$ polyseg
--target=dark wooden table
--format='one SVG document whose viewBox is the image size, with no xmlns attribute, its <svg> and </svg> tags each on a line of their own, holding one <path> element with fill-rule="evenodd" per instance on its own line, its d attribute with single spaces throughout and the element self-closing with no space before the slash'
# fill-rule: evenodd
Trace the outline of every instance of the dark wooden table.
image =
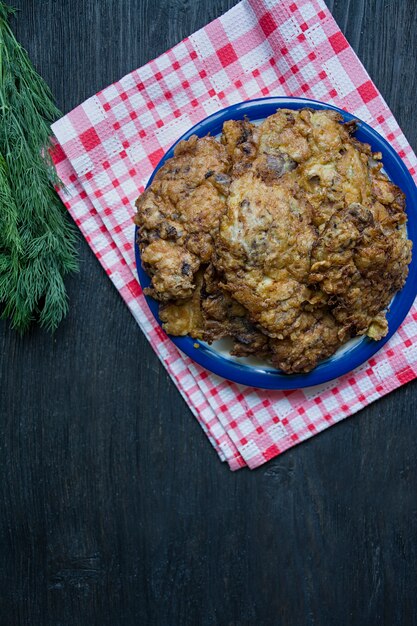
<svg viewBox="0 0 417 626">
<path fill-rule="evenodd" d="M 112 285 L 84 241 L 80 241 L 81 272 L 68 281 L 72 310 L 54 337 L 36 329 L 22 339 L 1 323 L 0 408 L 0 622 L 2 626 L 308 626 L 410 626 L 417 623 L 417 386 L 413 382 L 356 415 L 256 470 L 232 473 L 220 462 Z M 15 0 L 21 13 L 15 30 L 66 112 L 93 93 L 159 54 L 236 3 L 229 0 Z M 387 100 L 409 140 L 416 149 L 417 0 L 327 0 L 330 9 Z"/>
</svg>

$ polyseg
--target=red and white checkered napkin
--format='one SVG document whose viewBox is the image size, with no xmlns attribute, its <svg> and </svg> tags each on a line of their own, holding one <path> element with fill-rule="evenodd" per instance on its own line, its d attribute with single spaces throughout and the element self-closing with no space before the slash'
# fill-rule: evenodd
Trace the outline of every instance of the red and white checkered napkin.
<svg viewBox="0 0 417 626">
<path fill-rule="evenodd" d="M 246 465 L 254 468 L 289 448 L 357 411 L 369 403 L 417 376 L 417 308 L 413 308 L 399 331 L 374 358 L 350 374 L 319 387 L 285 392 L 264 391 L 237 385 L 209 373 L 181 354 L 155 322 L 147 306 L 137 279 L 134 254 L 134 202 L 163 154 L 179 136 L 204 117 L 226 106 L 243 100 L 271 95 L 303 96 L 336 104 L 368 122 L 390 141 L 416 177 L 416 158 L 387 106 L 321 0 L 243 0 L 232 9 L 167 52 L 89 99 L 52 126 L 58 142 L 54 157 L 59 174 L 67 188 L 59 193 L 82 232 L 220 456 L 233 470 Z"/>
</svg>

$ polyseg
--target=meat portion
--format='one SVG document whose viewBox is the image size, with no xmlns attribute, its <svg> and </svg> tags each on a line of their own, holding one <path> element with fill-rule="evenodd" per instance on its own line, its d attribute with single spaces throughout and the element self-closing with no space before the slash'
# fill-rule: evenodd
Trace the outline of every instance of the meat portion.
<svg viewBox="0 0 417 626">
<path fill-rule="evenodd" d="M 256 169 L 259 164 L 256 159 L 251 170 L 234 180 L 230 188 L 227 211 L 222 218 L 218 244 L 213 264 L 225 275 L 224 286 L 231 295 L 246 308 L 252 321 L 263 326 L 271 336 L 281 338 L 290 331 L 291 324 L 296 320 L 303 304 L 315 297 L 306 283 L 310 267 L 310 253 L 316 236 L 309 217 L 309 211 L 302 199 L 297 199 L 297 186 L 289 180 L 287 185 L 264 182 Z"/>
<path fill-rule="evenodd" d="M 227 337 L 233 338 L 232 354 L 239 356 L 259 355 L 286 373 L 308 372 L 351 337 L 362 333 L 379 340 L 387 331 L 386 310 L 393 296 L 404 285 L 411 256 L 411 242 L 406 239 L 405 195 L 383 174 L 380 156 L 354 138 L 355 123 L 342 124 L 342 118 L 336 112 L 305 109 L 296 111 L 281 109 L 256 126 L 246 119 L 225 122 L 220 139 L 194 137 L 178 146 L 173 157 L 158 172 L 152 184 L 137 202 L 139 235 L 142 262 L 152 281 L 149 293 L 161 302 L 160 313 L 166 332 L 177 335 L 187 335 L 210 342 Z"/>
<path fill-rule="evenodd" d="M 203 286 L 203 271 L 201 268 L 195 276 L 195 288 L 190 299 L 170 301 L 160 305 L 159 310 L 159 316 L 163 324 L 164 330 L 169 334 L 177 336 L 183 336 L 190 335 L 192 338 L 199 339 L 203 338 L 205 323 L 201 306 L 201 294 Z"/>
<path fill-rule="evenodd" d="M 169 301 L 173 299 L 183 299 L 191 296 L 195 287 L 194 276 L 200 265 L 198 257 L 190 252 L 183 246 L 177 245 L 175 241 L 163 239 L 153 239 L 147 246 L 141 241 L 141 255 L 143 266 L 152 278 L 152 288 L 147 288 L 146 293 L 163 302 Z"/>
<path fill-rule="evenodd" d="M 187 141 L 182 142 L 177 146 L 174 157 L 166 162 L 157 173 L 151 185 L 137 200 L 135 222 L 138 226 L 138 241 L 144 266 L 152 281 L 152 286 L 147 292 L 158 300 L 164 302 L 174 299 L 185 299 L 190 297 L 195 287 L 194 277 L 201 264 L 210 262 L 213 251 L 213 245 L 218 231 L 220 214 L 224 211 L 228 186 L 230 182 L 228 175 L 230 164 L 225 148 L 213 138 L 207 137 L 200 139 L 194 136 Z"/>
<path fill-rule="evenodd" d="M 388 329 L 385 317 L 381 313 L 389 304 L 395 292 L 401 288 L 407 275 L 411 246 L 405 237 L 404 229 L 393 228 L 390 232 L 384 233 L 382 224 L 376 220 L 372 211 L 359 204 L 353 204 L 334 213 L 314 246 L 309 283 L 318 284 L 328 296 L 334 317 L 352 334 L 367 334 L 375 339 L 379 339 L 386 334 Z"/>
<path fill-rule="evenodd" d="M 189 335 L 194 338 L 203 340 L 209 343 L 227 337 L 234 338 L 234 343 L 231 353 L 237 356 L 248 356 L 253 354 L 257 356 L 266 356 L 269 352 L 269 341 L 266 335 L 254 327 L 249 320 L 245 309 L 237 302 L 223 289 L 219 285 L 219 278 L 211 264 L 205 271 L 201 268 L 195 277 L 196 287 L 191 297 L 185 300 L 170 301 L 160 306 L 159 316 L 167 333 L 177 336 Z"/>
<path fill-rule="evenodd" d="M 259 136 L 257 127 L 250 123 L 247 119 L 237 121 L 231 120 L 224 123 L 222 132 L 221 141 L 226 148 L 230 160 L 232 164 L 232 177 L 235 178 L 249 169 L 253 160 L 256 156 Z"/>
<path fill-rule="evenodd" d="M 244 307 L 231 297 L 227 291 L 220 286 L 221 281 L 214 267 L 210 265 L 204 275 L 204 285 L 202 301 L 202 309 L 205 322 L 204 324 L 205 330 L 203 337 L 208 343 L 226 337 L 233 337 L 234 343 L 231 354 L 238 356 L 247 356 L 251 355 L 266 356 L 269 352 L 269 340 L 267 336 L 253 325 L 248 318 L 247 312 Z"/>
<path fill-rule="evenodd" d="M 323 309 L 318 309 L 311 312 L 303 312 L 298 319 L 290 335 L 282 340 L 271 340 L 270 344 L 272 351 L 272 363 L 278 368 L 288 373 L 300 373 L 307 372 L 314 368 L 318 362 L 332 355 L 349 337 L 349 333 L 341 327 L 330 312 Z"/>
</svg>

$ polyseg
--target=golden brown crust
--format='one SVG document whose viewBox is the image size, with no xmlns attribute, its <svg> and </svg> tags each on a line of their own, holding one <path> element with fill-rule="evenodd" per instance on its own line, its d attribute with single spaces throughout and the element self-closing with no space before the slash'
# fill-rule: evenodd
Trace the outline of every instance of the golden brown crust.
<svg viewBox="0 0 417 626">
<path fill-rule="evenodd" d="M 144 265 L 152 280 L 152 287 L 149 293 L 157 299 L 164 302 L 171 299 L 184 299 L 190 297 L 195 286 L 194 277 L 201 264 L 209 262 L 213 252 L 213 243 L 217 235 L 219 218 L 225 207 L 227 188 L 230 182 L 227 173 L 229 165 L 225 149 L 214 138 L 208 137 L 200 139 L 193 135 L 188 141 L 183 141 L 177 146 L 174 157 L 168 160 L 157 173 L 151 185 L 136 202 L 137 212 L 135 219 L 138 229 L 139 244 Z"/>
<path fill-rule="evenodd" d="M 201 269 L 195 276 L 195 288 L 191 297 L 185 300 L 181 300 L 169 301 L 160 305 L 159 310 L 159 316 L 163 324 L 163 329 L 169 334 L 180 336 L 190 335 L 192 338 L 199 339 L 203 338 L 205 323 L 201 307 L 201 293 L 203 286 L 203 272 Z"/>
<path fill-rule="evenodd" d="M 152 184 L 136 203 L 142 261 L 152 280 L 151 295 L 163 302 L 161 313 L 165 329 L 172 334 L 189 334 L 209 342 L 227 336 L 234 338 L 232 353 L 240 356 L 255 355 L 270 359 L 275 366 L 288 373 L 309 371 L 352 336 L 363 333 L 377 340 L 388 332 L 385 311 L 392 297 L 404 284 L 411 256 L 411 243 L 407 240 L 404 226 L 406 219 L 404 194 L 382 172 L 381 156 L 354 138 L 355 123 L 341 124 L 341 117 L 335 112 L 305 109 L 298 111 L 280 110 L 257 126 L 246 120 L 225 122 L 220 140 L 194 137 L 178 146 L 173 157 L 158 172 Z"/>
<path fill-rule="evenodd" d="M 407 275 L 411 249 L 410 242 L 406 241 L 403 229 L 394 229 L 384 233 L 382 226 L 374 217 L 372 211 L 358 204 L 351 205 L 334 213 L 314 246 L 309 283 L 319 284 L 322 290 L 328 295 L 334 317 L 352 334 L 370 334 L 375 339 L 379 339 L 386 334 L 387 328 L 380 314 L 389 304 L 395 292 L 401 288 Z M 378 333 L 373 318 L 378 318 Z"/>
<path fill-rule="evenodd" d="M 288 337 L 282 340 L 270 340 L 272 352 L 272 363 L 278 368 L 288 373 L 300 373 L 307 372 L 314 368 L 318 362 L 331 355 L 349 338 L 349 334 L 342 329 L 330 312 L 323 309 L 318 309 L 311 313 L 303 312 L 298 319 L 296 326 Z"/>
</svg>

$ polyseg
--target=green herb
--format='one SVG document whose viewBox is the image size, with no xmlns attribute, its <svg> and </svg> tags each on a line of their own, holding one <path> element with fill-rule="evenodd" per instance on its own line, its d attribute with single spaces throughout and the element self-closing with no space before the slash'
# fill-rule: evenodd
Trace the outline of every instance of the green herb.
<svg viewBox="0 0 417 626">
<path fill-rule="evenodd" d="M 60 116 L 48 87 L 33 67 L 26 52 L 17 41 L 8 23 L 9 17 L 15 11 L 0 1 L 0 300 L 3 318 L 9 317 L 13 327 L 23 332 L 28 328 L 32 320 L 37 320 L 50 331 L 56 328 L 68 310 L 68 300 L 63 279 L 66 274 L 77 269 L 75 245 L 75 230 L 54 188 L 59 181 L 50 156 L 50 124 Z"/>
</svg>

